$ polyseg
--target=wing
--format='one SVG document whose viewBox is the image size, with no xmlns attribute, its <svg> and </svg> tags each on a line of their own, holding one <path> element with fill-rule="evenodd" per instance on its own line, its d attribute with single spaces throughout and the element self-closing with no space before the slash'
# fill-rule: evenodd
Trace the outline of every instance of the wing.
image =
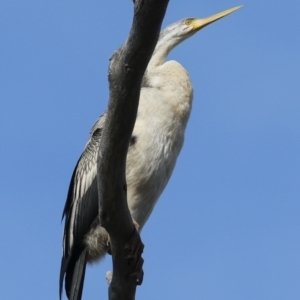
<svg viewBox="0 0 300 300">
<path fill-rule="evenodd" d="M 60 295 L 62 291 L 62 285 L 65 274 L 66 274 L 66 287 L 67 285 L 67 281 L 68 273 L 73 273 L 74 263 L 81 254 L 86 252 L 84 244 L 84 238 L 91 228 L 97 219 L 98 213 L 97 169 L 97 161 L 99 144 L 100 144 L 102 130 L 105 119 L 105 113 L 95 124 L 92 129 L 90 138 L 80 158 L 79 159 L 72 175 L 65 206 L 63 212 L 63 218 L 65 218 L 65 224 L 63 242 L 63 253 L 60 277 Z M 69 275 L 72 279 L 73 274 Z"/>
<path fill-rule="evenodd" d="M 82 240 L 85 234 L 87 234 L 93 221 L 97 217 L 98 209 L 97 182 L 96 183 L 97 165 L 97 155 L 101 134 L 101 129 L 97 129 L 91 137 L 83 152 L 77 164 L 73 173 L 69 189 L 66 203 L 63 215 L 65 218 L 64 241 L 64 255 L 70 254 L 74 245 Z"/>
</svg>

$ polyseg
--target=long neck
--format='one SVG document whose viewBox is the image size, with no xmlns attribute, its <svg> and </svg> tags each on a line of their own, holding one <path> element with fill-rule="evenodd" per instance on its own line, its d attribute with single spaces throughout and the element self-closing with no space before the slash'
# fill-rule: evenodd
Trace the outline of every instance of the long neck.
<svg viewBox="0 0 300 300">
<path fill-rule="evenodd" d="M 158 66 L 162 65 L 165 61 L 167 57 L 171 50 L 179 44 L 182 40 L 182 39 L 173 36 L 169 34 L 167 34 L 161 33 L 160 37 L 157 43 L 157 44 L 147 68 L 149 70 Z"/>
</svg>

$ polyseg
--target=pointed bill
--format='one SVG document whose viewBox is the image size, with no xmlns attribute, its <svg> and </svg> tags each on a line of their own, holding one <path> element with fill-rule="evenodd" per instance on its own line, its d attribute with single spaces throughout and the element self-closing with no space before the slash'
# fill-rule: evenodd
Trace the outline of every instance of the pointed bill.
<svg viewBox="0 0 300 300">
<path fill-rule="evenodd" d="M 193 29 L 195 32 L 198 31 L 208 25 L 228 15 L 241 8 L 244 5 L 239 5 L 241 6 L 236 6 L 232 8 L 226 10 L 211 16 L 203 19 L 195 19 L 191 22 L 191 26 L 193 26 Z"/>
</svg>

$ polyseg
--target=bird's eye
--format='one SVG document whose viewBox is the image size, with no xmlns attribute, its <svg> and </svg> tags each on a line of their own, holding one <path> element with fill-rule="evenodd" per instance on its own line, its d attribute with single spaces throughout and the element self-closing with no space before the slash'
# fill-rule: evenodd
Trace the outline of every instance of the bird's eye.
<svg viewBox="0 0 300 300">
<path fill-rule="evenodd" d="M 192 23 L 192 19 L 187 19 L 186 21 L 185 19 L 185 24 L 188 25 L 190 25 Z"/>
</svg>

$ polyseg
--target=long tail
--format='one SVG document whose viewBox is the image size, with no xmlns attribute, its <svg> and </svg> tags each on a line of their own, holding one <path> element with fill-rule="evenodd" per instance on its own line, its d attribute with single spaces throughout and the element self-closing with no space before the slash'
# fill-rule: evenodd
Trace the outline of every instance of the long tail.
<svg viewBox="0 0 300 300">
<path fill-rule="evenodd" d="M 85 248 L 78 251 L 74 251 L 70 257 L 66 258 L 64 257 L 62 258 L 60 274 L 60 300 L 62 297 L 62 291 L 64 276 L 65 278 L 65 288 L 67 296 L 69 300 L 81 300 L 82 293 L 85 274 L 86 264 L 87 263 L 86 256 L 86 250 Z"/>
</svg>

